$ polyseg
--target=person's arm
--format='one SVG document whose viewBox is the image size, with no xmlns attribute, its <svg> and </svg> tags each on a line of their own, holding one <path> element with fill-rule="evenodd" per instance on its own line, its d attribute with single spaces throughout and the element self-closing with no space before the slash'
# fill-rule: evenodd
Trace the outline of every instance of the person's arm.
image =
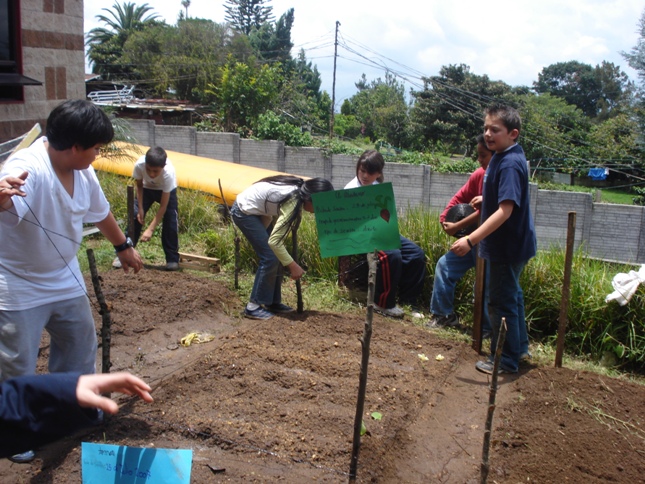
<svg viewBox="0 0 645 484">
<path fill-rule="evenodd" d="M 151 222 L 148 227 L 140 237 L 140 241 L 145 242 L 150 240 L 153 234 L 155 229 L 158 225 L 162 221 L 166 211 L 169 202 L 170 196 L 170 192 L 163 192 L 160 201 L 160 206 Z"/>
<path fill-rule="evenodd" d="M 145 213 L 143 207 L 143 179 L 135 179 L 137 194 L 137 200 L 138 206 L 137 219 L 140 224 L 143 225 L 145 220 Z"/>
<path fill-rule="evenodd" d="M 126 237 L 121 230 L 112 213 L 110 211 L 106 218 L 100 222 L 95 223 L 96 226 L 101 232 L 115 247 L 123 244 L 126 242 Z M 117 252 L 117 256 L 121 262 L 124 272 L 128 273 L 131 267 L 135 273 L 139 272 L 143 266 L 142 260 L 138 252 L 132 247 L 127 248 L 127 249 Z"/>
<path fill-rule="evenodd" d="M 74 373 L 55 373 L 51 374 L 22 376 L 4 381 L 0 387 L 0 457 L 5 457 L 52 442 L 75 432 L 79 429 L 97 424 L 97 407 L 112 414 L 119 410 L 117 404 L 109 399 L 100 396 L 99 393 L 115 391 L 138 396 L 147 402 L 151 402 L 150 387 L 140 379 L 128 373 L 102 374 L 81 376 Z"/>
<path fill-rule="evenodd" d="M 26 193 L 21 190 L 21 187 L 25 184 L 25 180 L 29 173 L 25 171 L 17 177 L 11 176 L 7 176 L 0 179 L 0 211 L 10 210 L 13 206 L 12 196 L 18 196 L 25 197 Z"/>
<path fill-rule="evenodd" d="M 457 222 L 443 222 L 442 227 L 447 234 L 452 236 L 460 230 L 462 229 L 478 223 L 480 212 L 473 212 L 473 213 L 464 218 Z"/>
<path fill-rule="evenodd" d="M 468 236 L 460 238 L 453 243 L 450 250 L 459 256 L 465 255 L 472 249 L 471 245 L 474 246 L 496 230 L 511 216 L 515 203 L 511 200 L 504 200 L 499 205 L 497 210 L 479 227 Z"/>
<path fill-rule="evenodd" d="M 288 268 L 292 279 L 297 280 L 302 277 L 304 271 L 300 265 L 292 258 L 285 247 L 286 233 L 288 229 L 286 222 L 291 216 L 297 205 L 295 197 L 280 205 L 280 211 L 273 230 L 269 238 L 269 245 L 283 265 Z"/>
</svg>

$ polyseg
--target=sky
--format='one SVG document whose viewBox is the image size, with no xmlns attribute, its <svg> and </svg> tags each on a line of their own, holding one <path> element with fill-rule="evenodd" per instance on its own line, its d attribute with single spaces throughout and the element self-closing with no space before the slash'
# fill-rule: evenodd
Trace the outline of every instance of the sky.
<svg viewBox="0 0 645 484">
<path fill-rule="evenodd" d="M 476 0 L 327 0 L 323 2 L 308 0 L 270 0 L 276 20 L 289 9 L 294 8 L 295 19 L 292 29 L 293 57 L 303 48 L 308 61 L 317 66 L 322 78 L 322 89 L 335 96 L 336 106 L 357 92 L 355 85 L 364 73 L 368 81 L 384 78 L 387 71 L 397 73 L 407 89 L 422 89 L 421 76 L 437 76 L 441 67 L 451 64 L 467 64 L 472 73 L 503 81 L 512 86 L 531 86 L 543 68 L 556 63 L 574 60 L 595 66 L 606 60 L 619 66 L 634 81 L 638 81 L 636 72 L 628 66 L 620 52 L 629 52 L 639 42 L 638 24 L 645 7 L 643 0 L 500 0 L 495 2 Z M 223 23 L 225 15 L 224 0 L 191 0 L 187 15 Z M 175 24 L 182 6 L 180 0 L 155 0 L 146 2 L 169 24 Z M 104 0 L 84 0 L 85 32 L 102 25 L 95 18 L 107 6 L 115 5 Z M 333 86 L 334 45 L 336 22 L 339 22 L 335 90 Z M 129 0 L 137 5 L 144 5 L 145 1 Z"/>
</svg>

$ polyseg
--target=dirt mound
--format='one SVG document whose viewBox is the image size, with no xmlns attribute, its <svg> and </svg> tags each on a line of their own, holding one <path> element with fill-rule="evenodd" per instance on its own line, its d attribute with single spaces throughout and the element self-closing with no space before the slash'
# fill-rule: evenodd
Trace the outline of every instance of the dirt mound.
<svg viewBox="0 0 645 484">
<path fill-rule="evenodd" d="M 103 274 L 103 291 L 112 311 L 113 333 L 110 350 L 113 371 L 130 370 L 152 384 L 155 403 L 147 405 L 123 398 L 121 412 L 100 427 L 40 450 L 36 461 L 26 466 L 0 461 L 0 482 L 80 483 L 80 441 L 147 447 L 193 449 L 192 482 L 308 482 L 346 482 L 348 478 L 360 363 L 364 316 L 309 312 L 260 322 L 241 319 L 242 302 L 220 282 L 198 275 L 147 270 L 135 276 L 113 271 Z M 477 482 L 488 399 L 488 377 L 473 369 L 478 357 L 466 344 L 451 342 L 406 321 L 396 321 L 375 315 L 364 418 L 368 431 L 361 441 L 358 482 Z M 524 367 L 519 375 L 500 377 L 489 482 L 642 482 L 645 474 L 645 387 L 566 369 Z M 178 341 L 192 331 L 215 337 L 211 341 L 183 347 Z M 47 355 L 47 341 L 43 340 L 43 362 Z M 372 417 L 373 411 L 383 415 L 380 421 Z M 102 317 L 96 313 L 97 329 Z"/>
</svg>

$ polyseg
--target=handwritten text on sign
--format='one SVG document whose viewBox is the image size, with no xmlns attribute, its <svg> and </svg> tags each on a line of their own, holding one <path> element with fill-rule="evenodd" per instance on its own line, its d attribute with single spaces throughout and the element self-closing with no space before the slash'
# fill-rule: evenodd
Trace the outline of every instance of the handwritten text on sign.
<svg viewBox="0 0 645 484">
<path fill-rule="evenodd" d="M 189 484 L 190 480 L 192 460 L 192 450 L 147 448 L 143 448 L 82 442 L 82 478 L 83 484 L 103 484 L 108 482 L 116 484 L 147 483 Z"/>
<path fill-rule="evenodd" d="M 322 257 L 342 256 L 372 252 L 376 250 L 391 250 L 400 248 L 400 239 L 395 202 L 391 182 L 357 188 L 312 194 L 320 248 Z"/>
</svg>

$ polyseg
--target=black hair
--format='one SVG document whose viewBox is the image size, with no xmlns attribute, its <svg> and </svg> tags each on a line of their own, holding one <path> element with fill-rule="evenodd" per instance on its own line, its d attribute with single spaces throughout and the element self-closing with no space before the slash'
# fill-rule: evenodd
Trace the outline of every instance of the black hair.
<svg viewBox="0 0 645 484">
<path fill-rule="evenodd" d="M 287 228 L 283 235 L 282 239 L 291 231 L 294 226 L 297 228 L 299 224 L 302 210 L 302 205 L 306 202 L 312 200 L 312 194 L 322 192 L 334 190 L 332 183 L 326 179 L 318 177 L 305 180 L 296 176 L 286 175 L 276 175 L 261 179 L 255 183 L 265 182 L 277 185 L 289 185 L 298 187 L 298 188 L 278 201 L 279 206 L 290 199 L 296 198 L 296 207 L 289 219 L 284 222 Z"/>
<path fill-rule="evenodd" d="M 58 151 L 66 150 L 78 145 L 85 150 L 100 144 L 107 144 L 114 138 L 114 130 L 108 117 L 100 108 L 89 101 L 76 99 L 63 102 L 51 111 L 47 120 L 46 131 L 47 140 L 50 146 Z"/>
<path fill-rule="evenodd" d="M 167 153 L 161 146 L 156 146 L 151 148 L 146 152 L 145 159 L 145 164 L 149 165 L 153 167 L 165 167 L 167 158 Z"/>
<path fill-rule="evenodd" d="M 384 180 L 383 173 L 385 162 L 381 153 L 376 150 L 367 150 L 362 153 L 357 162 L 356 167 L 356 176 L 358 177 L 359 170 L 361 167 L 367 171 L 370 174 L 381 173 L 377 180 L 381 184 Z"/>
<path fill-rule="evenodd" d="M 481 133 L 476 136 L 476 141 L 478 145 L 482 145 L 483 146 L 492 153 L 494 153 L 494 150 L 490 150 L 487 145 L 485 141 L 485 138 L 483 133 Z"/>
<path fill-rule="evenodd" d="M 509 132 L 517 128 L 519 134 L 521 127 L 521 119 L 518 110 L 508 105 L 500 104 L 494 104 L 487 107 L 484 111 L 484 116 L 489 116 L 498 118 Z"/>
</svg>

